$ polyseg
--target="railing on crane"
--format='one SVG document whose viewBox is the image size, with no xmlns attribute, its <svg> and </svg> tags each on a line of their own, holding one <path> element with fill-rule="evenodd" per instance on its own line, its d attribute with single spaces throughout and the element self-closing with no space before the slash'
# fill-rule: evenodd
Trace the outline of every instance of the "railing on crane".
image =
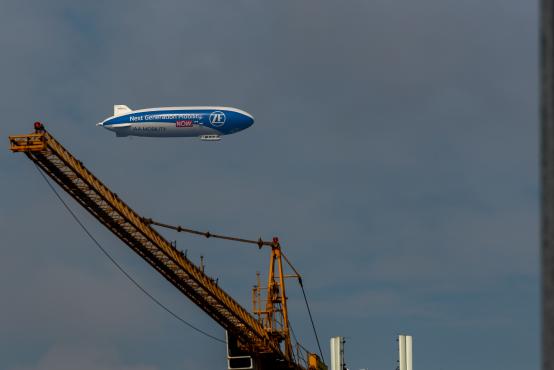
<svg viewBox="0 0 554 370">
<path fill-rule="evenodd" d="M 188 259 L 185 254 L 169 242 L 151 227 L 152 221 L 142 217 L 124 202 L 97 178 L 78 160 L 46 131 L 43 125 L 37 121 L 34 134 L 9 136 L 11 152 L 22 152 L 100 222 L 138 254 L 174 286 L 223 327 L 232 338 L 237 349 L 253 357 L 258 368 L 279 369 L 327 369 L 319 356 L 309 352 L 304 356 L 293 353 L 290 340 L 280 247 L 277 239 L 271 242 L 255 241 L 259 246 L 270 245 L 272 250 L 266 309 L 257 311 L 258 318 L 254 317 L 228 294 L 218 286 L 216 282 Z M 281 314 L 281 324 L 279 330 L 275 327 L 275 313 Z M 275 274 L 274 268 L 277 261 L 279 274 Z"/>
</svg>

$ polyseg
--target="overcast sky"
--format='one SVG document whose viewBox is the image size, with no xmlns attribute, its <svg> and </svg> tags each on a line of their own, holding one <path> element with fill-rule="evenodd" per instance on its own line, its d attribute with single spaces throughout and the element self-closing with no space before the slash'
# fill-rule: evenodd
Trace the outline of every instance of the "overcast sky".
<svg viewBox="0 0 554 370">
<path fill-rule="evenodd" d="M 414 367 L 422 370 L 539 369 L 538 225 L 537 4 L 518 0 L 400 0 L 346 1 L 310 0 L 252 1 L 26 1 L 4 0 L 0 8 L 1 83 L 0 222 L 0 368 L 10 370 L 125 370 L 224 369 L 226 347 L 189 329 L 156 306 L 105 259 L 63 208 L 23 154 L 9 154 L 7 135 L 29 133 L 33 121 L 42 119 L 51 133 L 115 192 L 142 215 L 195 228 L 253 238 L 279 236 L 287 254 L 303 274 L 327 362 L 329 337 L 346 336 L 346 362 L 350 369 L 392 370 L 397 366 L 396 337 L 401 332 L 414 335 Z M 125 104 L 133 108 L 184 105 L 225 105 L 247 110 L 257 119 L 252 128 L 212 144 L 193 139 L 118 138 L 94 124 L 112 114 L 113 104 Z M 164 232 L 197 263 L 204 254 L 207 272 L 248 309 L 256 271 L 267 272 L 268 251 Z M 220 338 L 224 331 L 73 202 L 69 203 L 93 234 L 140 283 L 179 315 Z M 306 347 L 317 349 L 299 289 L 291 281 L 288 291 L 292 325 Z"/>
</svg>

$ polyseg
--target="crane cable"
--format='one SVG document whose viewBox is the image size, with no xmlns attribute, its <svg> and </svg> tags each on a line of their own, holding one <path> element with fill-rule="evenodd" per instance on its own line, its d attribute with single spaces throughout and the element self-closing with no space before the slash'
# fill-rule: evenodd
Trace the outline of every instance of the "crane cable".
<svg viewBox="0 0 554 370">
<path fill-rule="evenodd" d="M 204 232 L 180 226 L 175 226 L 158 222 L 153 220 L 150 218 L 142 218 L 143 221 L 148 224 L 162 227 L 174 230 L 178 232 L 185 232 L 201 236 L 205 236 L 207 238 L 216 238 L 225 240 L 234 241 L 250 244 L 256 244 L 260 249 L 264 246 L 275 246 L 277 242 L 275 241 L 270 242 L 262 240 L 261 237 L 257 240 L 240 238 L 236 237 L 226 236 L 212 233 L 208 231 Z"/>
<path fill-rule="evenodd" d="M 279 246 L 278 238 L 274 238 L 272 242 L 262 240 L 261 237 L 257 240 L 234 237 L 216 234 L 214 234 L 208 231 L 204 232 L 180 226 L 175 226 L 159 222 L 149 218 L 144 218 L 141 220 L 150 225 L 154 225 L 174 230 L 178 232 L 185 232 L 196 235 L 203 236 L 207 238 L 211 237 L 226 240 L 240 242 L 250 244 L 256 244 L 260 250 L 264 246 L 270 246 L 275 247 Z M 311 324 L 318 347 L 321 358 L 323 361 L 323 355 L 317 332 L 311 311 L 303 284 L 302 278 L 299 272 L 294 267 L 290 261 L 281 250 L 281 254 L 287 263 L 296 274 L 303 296 L 309 316 Z"/>
<path fill-rule="evenodd" d="M 285 254 L 281 250 L 281 255 L 284 257 L 285 261 L 291 268 L 295 273 L 298 279 L 298 282 L 301 288 L 303 296 L 309 316 L 312 327 L 316 340 L 321 358 L 323 362 L 323 355 L 322 351 L 317 332 L 310 308 L 305 290 L 302 278 L 300 274 L 292 264 Z"/>
<path fill-rule="evenodd" d="M 318 336 L 317 332 L 312 315 L 308 301 L 302 281 L 301 277 L 297 278 L 303 294 L 304 299 L 307 309 L 312 327 L 316 339 L 322 362 L 323 360 L 323 355 Z"/>
<path fill-rule="evenodd" d="M 220 343 L 226 343 L 225 341 L 212 335 L 193 325 L 182 318 L 162 303 L 150 293 L 133 278 L 98 241 L 89 231 L 59 194 L 53 186 L 35 163 L 36 169 L 52 191 L 65 208 L 93 242 L 101 251 L 115 266 L 118 270 L 130 280 L 133 284 L 156 304 L 176 319 L 196 331 Z"/>
</svg>

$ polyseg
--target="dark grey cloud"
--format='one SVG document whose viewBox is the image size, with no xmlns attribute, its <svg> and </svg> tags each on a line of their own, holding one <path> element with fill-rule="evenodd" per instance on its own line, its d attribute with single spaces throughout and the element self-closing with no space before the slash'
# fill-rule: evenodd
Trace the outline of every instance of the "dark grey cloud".
<svg viewBox="0 0 554 370">
<path fill-rule="evenodd" d="M 0 16 L 1 80 L 2 135 L 27 132 L 34 119 L 44 120 L 54 135 L 134 208 L 148 217 L 221 232 L 254 237 L 280 235 L 290 259 L 303 271 L 324 346 L 331 335 L 348 336 L 347 359 L 352 368 L 392 368 L 395 364 L 394 335 L 407 331 L 415 336 L 417 366 L 440 370 L 453 357 L 458 367 L 519 369 L 538 366 L 537 217 L 537 5 L 513 1 L 352 1 L 347 4 L 325 1 L 259 3 L 252 1 L 186 3 L 168 0 L 161 2 L 4 2 Z M 0 163 L 2 257 L 0 261 L 0 288 L 4 296 L 0 354 L 7 369 L 67 369 L 77 361 L 101 369 L 223 368 L 224 349 L 175 322 L 132 287 L 94 248 L 45 187 L 32 165 L 23 156 L 9 154 L 4 140 Z M 114 103 L 135 107 L 208 104 L 234 105 L 255 114 L 256 125 L 213 146 L 193 140 L 118 139 L 93 125 L 109 114 Z M 168 233 L 196 260 L 206 255 L 208 272 L 220 278 L 222 286 L 247 307 L 255 270 L 265 271 L 267 253 Z M 92 231 L 141 282 L 175 310 L 205 329 L 222 335 L 221 330 L 85 214 L 78 211 Z M 299 291 L 291 285 L 290 294 L 293 325 L 308 347 L 315 348 Z"/>
</svg>

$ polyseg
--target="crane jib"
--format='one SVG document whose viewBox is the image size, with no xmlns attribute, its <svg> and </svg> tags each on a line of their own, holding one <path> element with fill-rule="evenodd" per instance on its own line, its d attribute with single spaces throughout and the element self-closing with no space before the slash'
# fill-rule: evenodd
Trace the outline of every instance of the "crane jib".
<svg viewBox="0 0 554 370">
<path fill-rule="evenodd" d="M 282 351 L 278 340 L 270 336 L 261 323 L 222 289 L 218 286 L 217 282 L 207 275 L 154 229 L 150 225 L 147 221 L 131 208 L 97 178 L 78 160 L 46 131 L 41 124 L 39 128 L 35 123 L 36 133 L 26 135 L 10 136 L 10 149 L 14 152 L 22 152 L 100 222 L 139 255 L 180 291 L 236 338 L 245 350 L 272 360 L 279 368 L 296 369 L 301 370 L 312 366 L 299 364 Z"/>
</svg>

